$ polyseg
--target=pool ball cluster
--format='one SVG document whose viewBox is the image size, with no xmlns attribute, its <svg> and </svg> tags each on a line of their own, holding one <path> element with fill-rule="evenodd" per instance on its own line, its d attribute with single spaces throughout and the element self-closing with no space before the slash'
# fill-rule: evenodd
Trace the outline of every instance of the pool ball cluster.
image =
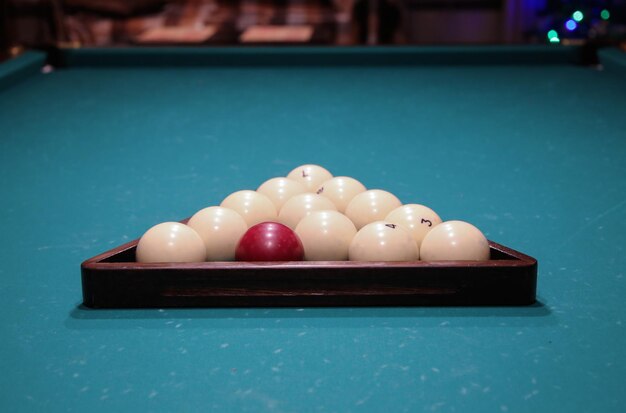
<svg viewBox="0 0 626 413">
<path fill-rule="evenodd" d="M 470 223 L 456 220 L 444 222 L 436 212 L 424 205 L 412 203 L 404 204 L 393 194 L 381 189 L 368 189 L 355 178 L 344 176 L 334 176 L 322 166 L 309 164 L 296 167 L 285 177 L 278 177 L 267 180 L 255 190 L 240 190 L 229 195 L 217 206 L 209 206 L 195 213 L 186 224 L 175 222 L 165 222 L 150 228 L 139 240 L 136 251 L 136 261 L 146 263 L 223 261 L 418 261 L 484 261 L 490 258 L 489 243 L 481 231 Z"/>
</svg>

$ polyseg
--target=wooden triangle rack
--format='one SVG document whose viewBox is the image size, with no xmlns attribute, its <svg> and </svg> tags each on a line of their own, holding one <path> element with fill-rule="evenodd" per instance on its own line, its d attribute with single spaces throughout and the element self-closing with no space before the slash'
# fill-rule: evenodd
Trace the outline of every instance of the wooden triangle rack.
<svg viewBox="0 0 626 413">
<path fill-rule="evenodd" d="M 490 241 L 491 260 L 481 262 L 453 261 L 427 262 L 311 262 L 214 262 L 192 263 L 139 263 L 135 261 L 135 251 L 138 239 L 83 261 L 81 268 L 84 306 L 91 308 L 161 308 L 184 307 L 282 307 L 345 306 L 474 306 L 491 305 L 516 306 L 533 304 L 536 298 L 537 262 L 534 258 Z"/>
</svg>

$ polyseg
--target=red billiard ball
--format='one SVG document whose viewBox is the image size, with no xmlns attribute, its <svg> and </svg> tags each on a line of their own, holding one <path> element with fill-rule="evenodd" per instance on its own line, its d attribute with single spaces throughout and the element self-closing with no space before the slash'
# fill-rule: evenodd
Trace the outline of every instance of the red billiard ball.
<svg viewBox="0 0 626 413">
<path fill-rule="evenodd" d="M 288 227 L 282 224 L 275 222 L 264 222 L 253 226 L 247 230 L 238 243 L 236 250 L 236 261 L 296 261 L 303 260 L 304 256 L 304 250 L 303 245 L 296 233 Z"/>
</svg>

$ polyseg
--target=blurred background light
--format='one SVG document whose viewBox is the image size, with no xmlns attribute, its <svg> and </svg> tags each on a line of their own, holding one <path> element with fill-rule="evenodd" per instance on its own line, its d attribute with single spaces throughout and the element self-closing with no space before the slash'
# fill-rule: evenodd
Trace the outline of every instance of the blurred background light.
<svg viewBox="0 0 626 413">
<path fill-rule="evenodd" d="M 583 20 L 584 16 L 584 14 L 580 11 L 576 10 L 572 15 L 573 19 L 577 22 L 581 22 Z"/>
<path fill-rule="evenodd" d="M 567 30 L 572 31 L 576 29 L 578 25 L 577 24 L 573 19 L 570 19 L 566 21 L 565 26 Z"/>
</svg>

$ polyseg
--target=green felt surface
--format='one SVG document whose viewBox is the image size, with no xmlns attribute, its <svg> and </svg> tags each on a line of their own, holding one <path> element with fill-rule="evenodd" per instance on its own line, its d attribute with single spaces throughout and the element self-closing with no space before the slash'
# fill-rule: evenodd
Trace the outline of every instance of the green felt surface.
<svg viewBox="0 0 626 413">
<path fill-rule="evenodd" d="M 0 407 L 10 412 L 239 411 L 312 412 L 493 411 L 498 412 L 621 411 L 626 401 L 621 382 L 626 374 L 624 248 L 626 194 L 626 86 L 620 73 L 564 63 L 541 65 L 349 65 L 202 67 L 160 67 L 72 66 L 29 77 L 0 91 L 0 226 L 0 286 L 4 310 L 0 315 Z M 371 188 L 385 188 L 404 201 L 428 204 L 445 219 L 466 219 L 481 228 L 489 238 L 539 259 L 538 304 L 530 307 L 492 308 L 196 309 L 91 311 L 81 308 L 80 262 L 138 236 L 153 224 L 185 217 L 239 189 L 254 188 L 270 177 L 285 175 L 295 166 L 310 162 L 322 164 L 337 175 L 352 175 Z"/>
</svg>

